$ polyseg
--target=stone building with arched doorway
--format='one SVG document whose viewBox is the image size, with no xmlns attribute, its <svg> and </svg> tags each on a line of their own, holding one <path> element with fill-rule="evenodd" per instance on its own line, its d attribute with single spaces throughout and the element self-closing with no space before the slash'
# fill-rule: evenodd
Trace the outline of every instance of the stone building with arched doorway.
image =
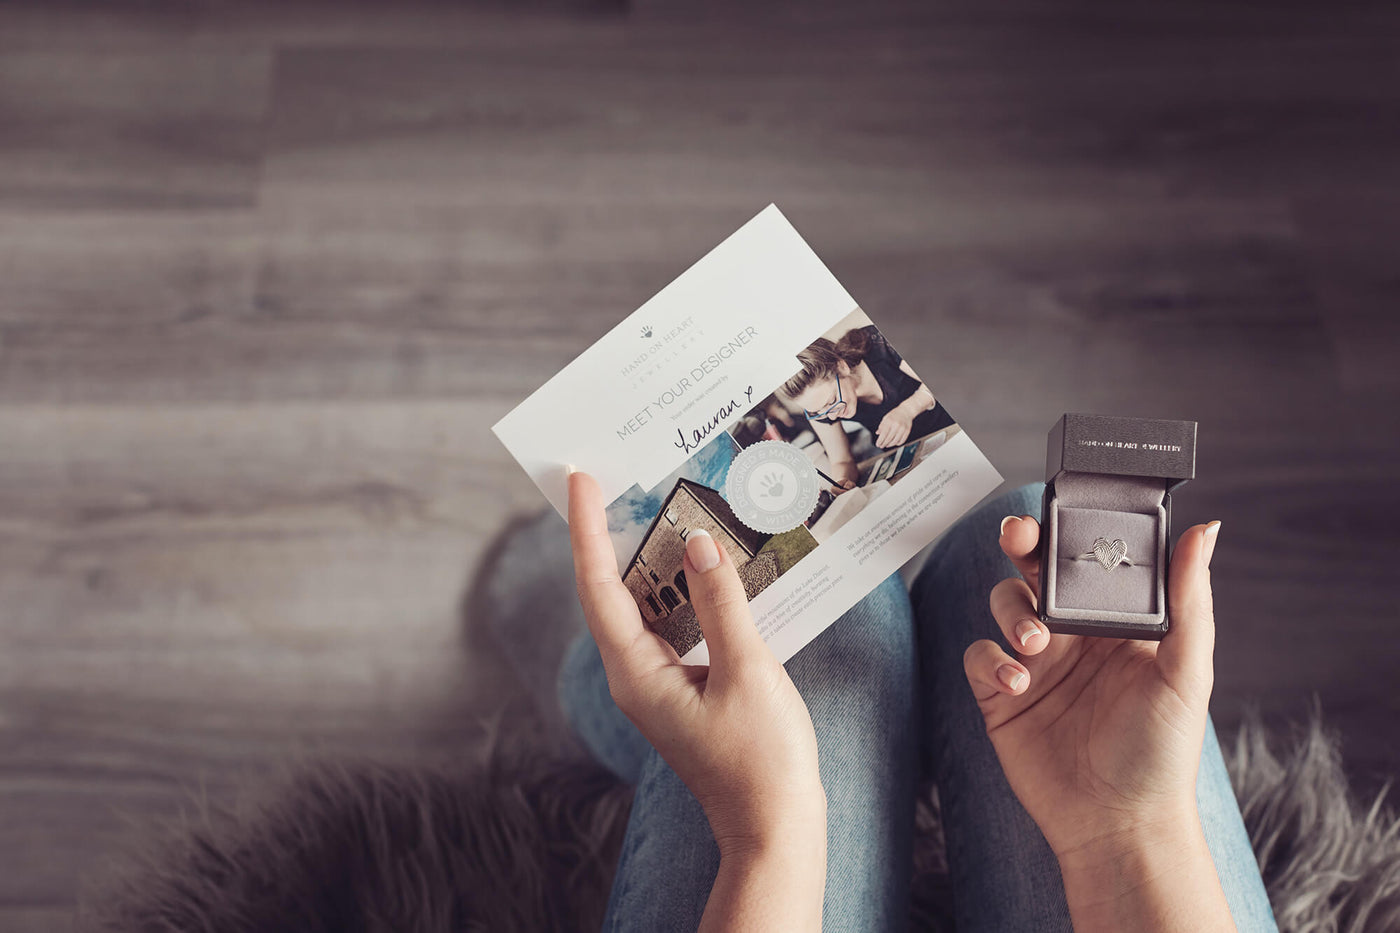
<svg viewBox="0 0 1400 933">
<path fill-rule="evenodd" d="M 690 601 L 682 563 L 686 538 L 692 529 L 703 528 L 726 551 L 750 588 L 745 570 L 772 536 L 753 530 L 741 522 L 718 491 L 687 479 L 678 479 L 623 571 L 622 578 L 638 605 L 645 622 L 683 652 L 676 639 L 669 637 L 664 622 Z M 776 567 L 761 575 L 769 581 L 776 578 Z"/>
</svg>

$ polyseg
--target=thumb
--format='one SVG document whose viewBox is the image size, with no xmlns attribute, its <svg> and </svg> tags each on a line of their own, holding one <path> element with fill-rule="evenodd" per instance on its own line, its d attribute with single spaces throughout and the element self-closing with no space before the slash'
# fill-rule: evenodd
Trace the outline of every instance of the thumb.
<svg viewBox="0 0 1400 933">
<path fill-rule="evenodd" d="M 1169 568 L 1168 599 L 1170 618 L 1169 630 L 1162 640 L 1156 656 L 1166 681 L 1176 689 L 1203 684 L 1208 695 L 1213 679 L 1214 617 L 1209 565 L 1222 523 L 1215 521 L 1205 525 L 1192 526 L 1183 533 L 1172 556 Z"/>
<path fill-rule="evenodd" d="M 754 652 L 770 653 L 755 626 L 744 586 L 729 555 L 708 533 L 700 528 L 689 531 L 683 564 L 690 598 L 708 648 L 711 669 L 715 672 L 730 670 L 757 656 Z"/>
</svg>

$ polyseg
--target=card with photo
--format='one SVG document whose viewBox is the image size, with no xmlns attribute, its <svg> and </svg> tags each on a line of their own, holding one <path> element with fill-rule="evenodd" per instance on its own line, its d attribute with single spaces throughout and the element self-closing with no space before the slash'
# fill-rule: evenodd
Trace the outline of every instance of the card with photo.
<svg viewBox="0 0 1400 933">
<path fill-rule="evenodd" d="M 567 464 L 595 475 L 602 487 L 620 576 L 636 602 L 643 621 L 688 663 L 708 663 L 704 640 L 689 599 L 682 560 L 687 535 L 701 528 L 727 551 L 743 580 L 756 623 L 778 658 L 785 661 L 1001 483 L 1000 476 L 945 407 L 934 388 L 894 347 L 833 277 L 775 206 L 771 205 L 607 334 L 494 426 L 495 432 L 561 514 L 567 516 Z"/>
</svg>

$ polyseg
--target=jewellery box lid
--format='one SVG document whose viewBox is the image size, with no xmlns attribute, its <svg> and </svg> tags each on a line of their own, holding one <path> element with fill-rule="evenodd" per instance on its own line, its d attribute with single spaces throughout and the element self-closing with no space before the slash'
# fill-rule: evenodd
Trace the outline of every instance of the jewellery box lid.
<svg viewBox="0 0 1400 933">
<path fill-rule="evenodd" d="M 1049 432 L 1047 455 L 1046 482 L 1052 482 L 1064 471 L 1157 477 L 1168 479 L 1168 487 L 1172 488 L 1194 477 L 1197 423 L 1193 421 L 1159 420 L 1080 413 L 1066 413 Z"/>
</svg>

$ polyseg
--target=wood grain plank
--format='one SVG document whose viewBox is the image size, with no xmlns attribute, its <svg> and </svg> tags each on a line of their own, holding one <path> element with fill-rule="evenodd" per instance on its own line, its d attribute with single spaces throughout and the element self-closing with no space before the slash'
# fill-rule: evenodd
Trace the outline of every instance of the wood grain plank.
<svg viewBox="0 0 1400 933">
<path fill-rule="evenodd" d="M 266 49 L 186 50 L 174 47 L 158 50 L 12 51 L 0 56 L 0 172 L 0 205 L 7 207 L 82 210 L 168 209 L 249 206 L 255 197 L 262 154 L 261 122 L 268 91 L 271 59 Z"/>
</svg>

